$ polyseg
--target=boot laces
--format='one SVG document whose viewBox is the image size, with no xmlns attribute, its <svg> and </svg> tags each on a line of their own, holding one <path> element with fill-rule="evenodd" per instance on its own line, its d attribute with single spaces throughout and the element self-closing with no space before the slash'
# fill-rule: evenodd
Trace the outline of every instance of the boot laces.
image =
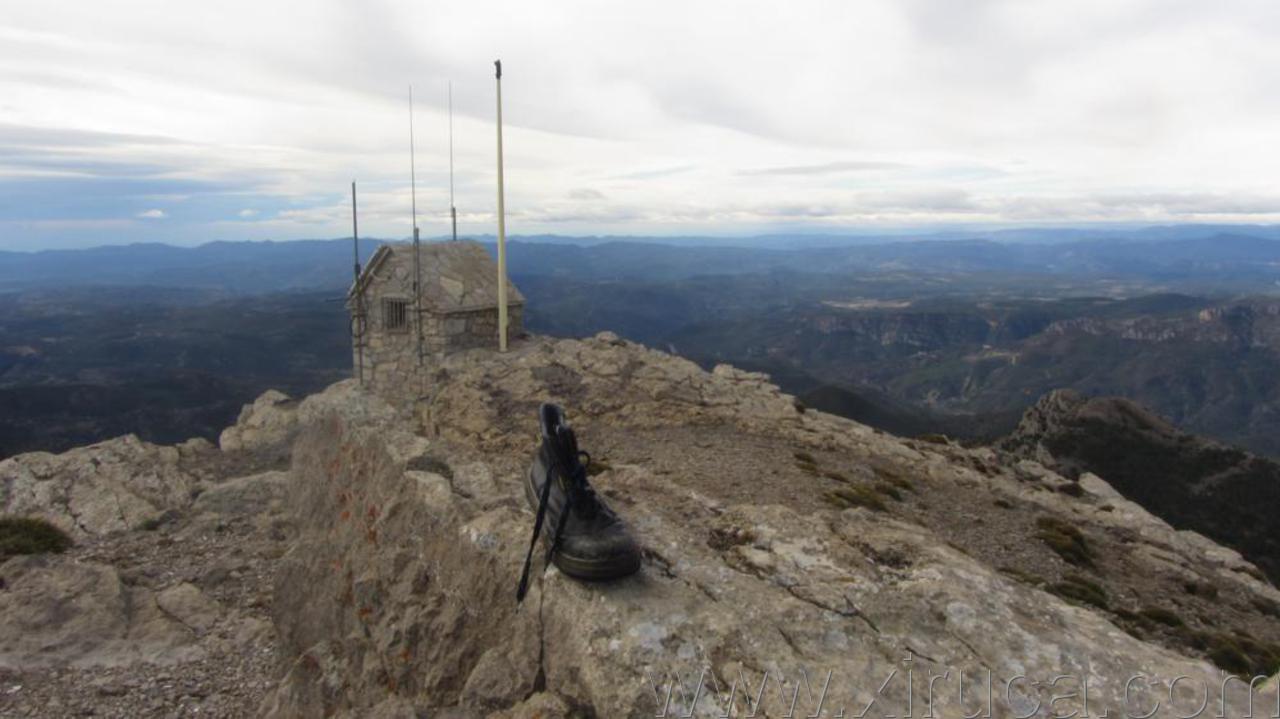
<svg viewBox="0 0 1280 719">
<path fill-rule="evenodd" d="M 544 572 L 558 549 L 570 512 L 576 513 L 581 517 L 589 519 L 595 517 L 601 505 L 598 497 L 587 479 L 587 469 L 591 460 L 589 453 L 577 449 L 576 440 L 571 431 L 560 426 L 552 442 L 554 451 L 550 452 L 551 463 L 547 467 L 536 513 L 533 533 L 517 590 L 517 603 L 522 602 L 527 592 L 533 553 L 541 532 L 549 502 L 550 490 L 557 468 L 567 484 L 565 505 L 562 510 L 545 557 Z M 564 457 L 572 458 L 571 466 L 565 466 Z"/>
<path fill-rule="evenodd" d="M 579 451 L 577 455 L 579 465 L 571 475 L 568 496 L 570 506 L 565 509 L 570 509 L 585 518 L 593 518 L 599 510 L 600 502 L 594 489 L 587 480 L 588 474 L 587 470 L 591 460 L 590 455 L 584 451 Z"/>
</svg>

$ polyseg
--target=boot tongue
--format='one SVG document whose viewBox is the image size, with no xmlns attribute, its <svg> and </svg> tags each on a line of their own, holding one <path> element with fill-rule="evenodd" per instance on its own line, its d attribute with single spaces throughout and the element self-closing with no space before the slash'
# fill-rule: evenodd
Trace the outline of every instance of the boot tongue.
<svg viewBox="0 0 1280 719">
<path fill-rule="evenodd" d="M 558 459 L 562 468 L 562 480 L 572 506 L 572 511 L 586 518 L 594 517 L 598 507 L 598 502 L 593 489 L 587 481 L 586 468 L 581 461 L 575 435 L 569 428 L 562 425 L 557 428 L 557 441 Z"/>
</svg>

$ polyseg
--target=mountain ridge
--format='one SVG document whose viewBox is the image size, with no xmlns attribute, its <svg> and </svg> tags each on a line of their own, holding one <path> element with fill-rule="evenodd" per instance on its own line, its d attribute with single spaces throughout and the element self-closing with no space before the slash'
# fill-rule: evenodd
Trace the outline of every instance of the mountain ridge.
<svg viewBox="0 0 1280 719">
<path fill-rule="evenodd" d="M 927 272 L 1013 272 L 1077 278 L 1098 275 L 1168 281 L 1248 281 L 1255 289 L 1277 279 L 1276 267 L 1280 260 L 1280 237 L 1222 233 L 1196 236 L 1138 240 L 1128 236 L 1099 239 L 1075 239 L 1059 243 L 1019 243 L 964 236 L 951 239 L 911 238 L 826 245 L 751 246 L 678 244 L 612 237 L 582 245 L 510 238 L 508 248 L 513 276 L 570 274 L 576 277 L 670 279 L 710 274 L 757 273 L 784 270 L 825 274 L 876 269 Z M 218 288 L 242 293 L 343 286 L 351 268 L 351 247 L 347 239 L 246 242 L 218 241 L 192 247 L 148 243 L 26 253 L 0 252 L 0 290 L 56 285 L 131 284 L 187 285 Z M 386 240 L 367 238 L 362 243 L 361 262 Z M 493 240 L 483 241 L 492 250 Z"/>
<path fill-rule="evenodd" d="M 748 695 L 723 691 L 737 675 L 794 686 L 800 669 L 830 679 L 827 705 L 901 714 L 916 685 L 884 683 L 908 656 L 919 677 L 993 672 L 996 678 L 1068 674 L 1089 683 L 1089 710 L 1120 712 L 1127 700 L 1115 677 L 1138 673 L 1153 680 L 1141 697 L 1186 714 L 1200 699 L 1168 689 L 1175 676 L 1219 687 L 1219 666 L 1244 674 L 1275 672 L 1280 594 L 1240 555 L 1191 532 L 1176 531 L 1089 473 L 1072 482 L 1035 462 L 932 439 L 904 440 L 802 406 L 761 375 L 722 365 L 712 369 L 605 334 L 582 340 L 529 337 L 504 355 L 478 350 L 446 357 L 423 397 L 375 398 L 347 380 L 300 401 L 270 392 L 244 410 L 216 447 L 198 441 L 171 448 L 115 441 L 58 455 L 22 455 L 0 462 L 5 511 L 40 512 L 76 530 L 80 545 L 64 556 L 19 557 L 0 564 L 0 672 L 24 665 L 23 691 L 0 698 L 0 707 L 94 706 L 104 714 L 135 715 L 152 702 L 271 716 L 406 716 L 445 711 L 464 716 L 652 715 L 673 675 L 714 677 L 722 690 L 673 696 L 670 710 L 716 716 Z M 609 585 L 579 584 L 553 570 L 539 575 L 523 607 L 514 603 L 515 582 L 533 518 L 518 488 L 535 438 L 534 408 L 545 399 L 565 404 L 596 469 L 592 483 L 632 526 L 646 552 L 641 574 Z M 1019 682 L 991 699 L 997 712 L 1021 712 L 1062 692 Z M 32 634 L 53 590 L 80 597 L 75 607 L 104 607 L 98 615 L 71 614 Z M 168 689 L 141 681 L 140 645 L 168 672 L 205 683 Z M 942 680 L 931 704 L 941 716 L 972 713 L 976 705 Z M 93 599 L 123 593 L 136 607 L 161 606 L 167 612 L 108 621 L 122 604 Z M 140 461 L 161 463 L 169 492 L 148 495 Z M 126 525 L 141 519 L 148 528 L 119 529 L 114 508 L 125 494 L 136 499 Z M 1234 681 L 1223 699 L 1230 712 L 1242 713 L 1248 689 Z M 45 491 L 70 472 L 85 472 L 80 492 Z M 760 710 L 783 713 L 789 695 L 769 691 Z M 36 669 L 29 658 L 41 650 L 52 667 Z"/>
</svg>

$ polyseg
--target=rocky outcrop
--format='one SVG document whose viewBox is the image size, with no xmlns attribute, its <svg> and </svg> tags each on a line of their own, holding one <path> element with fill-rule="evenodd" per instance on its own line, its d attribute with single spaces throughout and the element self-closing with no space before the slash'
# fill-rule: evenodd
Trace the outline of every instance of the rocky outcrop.
<svg viewBox="0 0 1280 719">
<path fill-rule="evenodd" d="M 158 596 L 147 588 L 127 586 L 114 567 L 95 563 L 72 564 L 42 557 L 23 557 L 2 564 L 6 587 L 0 594 L 0 669 L 26 669 L 56 666 L 118 666 L 142 663 L 164 665 L 200 658 L 201 650 L 193 644 L 188 628 L 164 608 L 165 592 Z"/>
<path fill-rule="evenodd" d="M 270 395 L 248 408 L 223 451 L 195 441 L 170 450 L 124 440 L 57 455 L 23 455 L 3 463 L 7 503 L 14 487 L 87 478 L 86 486 L 123 486 L 160 512 L 135 531 L 84 532 L 65 555 L 13 558 L 0 568 L 0 714 L 137 716 L 170 714 L 364 717 L 750 715 L 962 715 L 1024 716 L 1124 714 L 1193 715 L 1206 696 L 1228 716 L 1245 715 L 1248 686 L 1221 673 L 1271 673 L 1280 662 L 1280 593 L 1240 554 L 1193 532 L 1178 531 L 1092 473 L 1066 478 L 1050 466 L 1054 453 L 1015 455 L 945 441 L 904 440 L 799 405 L 761 375 L 722 365 L 711 371 L 605 334 L 586 340 L 532 339 L 501 355 L 480 351 L 449 356 L 419 403 L 389 402 L 345 381 L 294 404 Z M 538 564 L 530 595 L 517 606 L 514 590 L 533 520 L 519 486 L 535 441 L 534 408 L 545 399 L 564 403 L 591 458 L 593 485 L 630 523 L 645 552 L 641 573 L 616 583 L 582 584 Z M 60 493 L 24 491 L 26 512 L 72 516 Z M 186 493 L 154 494 L 155 476 L 185 477 Z M 1047 411 L 1027 422 L 1042 433 L 1065 425 Z M 1255 691 L 1259 708 L 1277 701 L 1272 686 Z M 292 456 L 288 472 L 274 468 L 281 452 Z M 1078 398 L 1062 396 L 1055 406 L 1079 409 Z"/>
<path fill-rule="evenodd" d="M 278 567 L 274 609 L 284 675 L 263 711 L 270 716 L 411 716 L 448 711 L 456 714 L 653 716 L 655 712 L 780 715 L 794 710 L 904 715 L 910 701 L 922 712 L 927 694 L 935 716 L 958 716 L 985 708 L 987 700 L 958 682 L 992 679 L 995 716 L 1083 710 L 1080 688 L 1088 684 L 1088 711 L 1118 715 L 1128 706 L 1193 713 L 1200 704 L 1199 686 L 1221 696 L 1222 674 L 1196 654 L 1125 623 L 1106 607 L 1129 602 L 1128 577 L 1139 573 L 1154 583 L 1175 572 L 1207 579 L 1221 606 L 1280 600 L 1276 590 L 1237 570 L 1251 566 L 1232 552 L 1181 534 L 1119 499 L 1103 481 L 1091 477 L 1079 496 L 1050 489 L 1072 483 L 1033 463 L 1003 469 L 992 452 L 899 440 L 821 413 L 800 411 L 761 376 L 724 368 L 709 374 L 676 359 L 604 336 L 584 341 L 536 341 L 507 355 L 452 358 L 419 414 L 420 431 L 396 422 L 356 422 L 336 414 L 302 428 L 287 493 L 298 535 Z M 594 484 L 631 522 L 646 552 L 642 573 L 617 583 L 585 585 L 548 570 L 519 607 L 513 597 L 532 519 L 518 488 L 532 442 L 532 404 L 545 397 L 565 402 L 600 467 Z M 1070 525 L 1093 555 L 1082 586 L 1107 584 L 1113 604 L 1085 601 L 1048 585 L 1076 571 L 1037 538 L 1009 544 L 1001 523 L 1023 530 L 1045 516 Z M 1044 584 L 991 561 L 1002 554 L 1053 575 Z M 1227 714 L 1243 712 L 1247 691 L 1236 681 L 1225 689 Z"/>
<path fill-rule="evenodd" d="M 267 617 L 273 563 L 289 530 L 280 517 L 286 472 L 261 470 L 276 464 L 277 446 L 223 453 L 202 439 L 164 448 L 126 437 L 56 455 L 33 452 L 0 463 L 3 512 L 46 517 L 73 534 L 76 544 L 64 554 L 0 558 L 0 716 L 78 716 L 128 717 L 181 715 L 250 716 L 272 682 L 274 631 Z M 342 396 L 337 386 L 325 399 Z"/>
<path fill-rule="evenodd" d="M 288 475 L 284 472 L 272 471 L 264 473 L 230 480 L 214 485 L 200 494 L 192 506 L 192 511 L 198 513 L 212 513 L 218 515 L 255 515 L 277 509 L 285 497 L 285 489 Z"/>
<path fill-rule="evenodd" d="M 1184 432 L 1130 400 L 1119 398 L 1088 398 L 1067 389 L 1048 393 L 1026 412 L 1016 430 L 999 444 L 1001 449 L 1016 456 L 1032 459 L 1071 479 L 1087 471 L 1103 478 L 1119 492 L 1175 526 L 1196 531 L 1236 549 L 1267 572 L 1273 580 L 1280 580 L 1280 521 L 1270 509 L 1280 502 L 1280 463 Z"/>
<path fill-rule="evenodd" d="M 419 423 L 423 431 L 450 439 L 497 446 L 526 446 L 530 420 L 539 402 L 554 400 L 601 421 L 643 427 L 659 427 L 689 424 L 729 424 L 745 430 L 762 430 L 780 425 L 798 426 L 802 408 L 763 375 L 720 364 L 709 374 L 689 360 L 624 341 L 608 331 L 588 340 L 531 341 L 501 357 L 479 351 L 448 356 L 431 384 L 429 398 L 417 407 Z"/>
<path fill-rule="evenodd" d="M 253 451 L 287 451 L 292 444 L 300 425 L 313 421 L 319 416 L 334 412 L 367 419 L 389 419 L 395 416 L 395 411 L 390 405 L 382 405 L 375 409 L 370 408 L 364 403 L 353 401 L 360 390 L 357 382 L 350 380 L 337 383 L 324 392 L 310 396 L 299 402 L 278 391 L 270 390 L 262 394 L 252 403 L 244 406 L 235 424 L 222 431 L 218 444 L 224 452 Z M 361 412 L 373 412 L 374 416 L 362 417 Z"/>
<path fill-rule="evenodd" d="M 270 580 L 288 530 L 280 517 L 284 472 L 266 472 L 235 479 L 203 478 L 195 488 L 204 490 L 190 506 L 165 511 L 146 522 L 143 529 L 84 535 L 64 554 L 14 557 L 0 563 L 0 716 L 95 716 L 123 718 L 172 715 L 253 716 L 268 686 L 274 683 L 272 653 L 275 635 L 266 611 L 271 601 Z M 189 446 L 186 459 L 209 463 L 198 472 L 204 475 L 221 464 L 205 447 Z M 144 453 L 138 466 L 119 465 L 118 472 L 147 470 Z"/>
<path fill-rule="evenodd" d="M 252 404 L 244 406 L 235 424 L 222 432 L 219 438 L 219 446 L 224 451 L 231 451 L 261 448 L 265 446 L 280 445 L 290 440 L 297 426 L 297 403 L 286 395 L 273 389 L 259 396 Z"/>
<path fill-rule="evenodd" d="M 0 512 L 13 515 L 31 515 L 45 518 L 77 538 L 133 529 L 167 510 L 190 504 L 193 478 L 180 467 L 180 452 L 177 448 L 154 445 L 129 435 L 123 437 L 57 454 L 37 452 L 19 455 L 0 462 Z"/>
</svg>

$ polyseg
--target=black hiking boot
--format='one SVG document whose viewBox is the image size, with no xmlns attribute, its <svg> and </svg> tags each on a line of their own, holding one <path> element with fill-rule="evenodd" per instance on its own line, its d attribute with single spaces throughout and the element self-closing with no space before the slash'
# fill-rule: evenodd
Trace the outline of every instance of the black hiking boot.
<svg viewBox="0 0 1280 719">
<path fill-rule="evenodd" d="M 639 570 L 641 559 L 640 550 L 621 520 L 596 494 L 588 482 L 585 463 L 590 464 L 589 454 L 579 451 L 574 433 L 565 420 L 563 411 L 559 406 L 547 403 L 540 406 L 539 415 L 542 441 L 525 481 L 525 494 L 536 514 L 534 532 L 518 588 L 517 600 L 522 601 L 527 591 L 533 552 L 540 534 L 548 545 L 547 561 L 552 562 L 568 576 L 585 580 L 607 580 L 629 575 Z"/>
</svg>

